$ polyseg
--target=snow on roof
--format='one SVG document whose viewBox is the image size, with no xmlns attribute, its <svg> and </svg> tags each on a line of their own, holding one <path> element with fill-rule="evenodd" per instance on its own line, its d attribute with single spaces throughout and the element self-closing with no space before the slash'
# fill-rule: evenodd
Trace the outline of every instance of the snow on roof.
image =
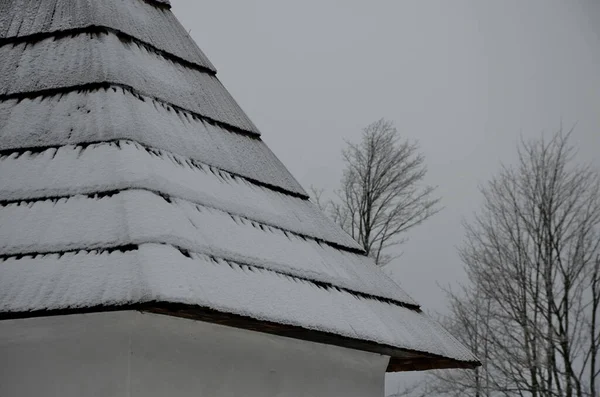
<svg viewBox="0 0 600 397">
<path fill-rule="evenodd" d="M 25 42 L 0 47 L 0 96 L 12 96 L 23 97 L 25 93 L 62 91 L 68 88 L 89 86 L 96 84 L 112 84 L 129 87 L 144 95 L 153 97 L 211 119 L 250 133 L 259 134 L 257 129 L 214 75 L 190 68 L 182 64 L 166 58 L 134 41 L 125 42 L 113 33 L 85 33 L 59 38 L 50 37 L 32 44 Z"/>
<path fill-rule="evenodd" d="M 0 148 L 11 149 L 56 146 L 123 139 L 132 140 L 148 146 L 184 156 L 238 175 L 306 197 L 306 192 L 264 143 L 259 139 L 232 132 L 222 127 L 205 121 L 186 112 L 176 111 L 171 107 L 147 97 L 136 96 L 123 88 L 80 90 L 58 95 L 0 101 Z"/>
<path fill-rule="evenodd" d="M 441 327 L 419 312 L 393 304 L 372 299 L 365 299 L 342 289 L 321 287 L 305 280 L 242 264 L 236 262 L 194 253 L 186 255 L 168 245 L 144 244 L 138 248 L 127 251 L 82 251 L 67 253 L 9 258 L 0 263 L 3 276 L 0 280 L 0 311 L 23 311 L 36 306 L 57 309 L 103 305 L 116 305 L 154 301 L 178 302 L 204 306 L 216 310 L 345 336 L 421 352 L 443 355 L 461 361 L 475 361 L 474 356 Z"/>
<path fill-rule="evenodd" d="M 196 161 L 155 148 L 151 149 L 131 141 L 112 141 L 86 145 L 69 145 L 45 149 L 32 153 L 14 152 L 10 155 L 0 156 L 0 202 L 36 199 L 97 193 L 109 190 L 123 190 L 129 188 L 137 188 L 164 194 L 216 209 L 260 223 L 360 251 L 360 246 L 328 218 L 323 216 L 317 207 L 309 201 L 260 186 L 245 179 Z"/>
<path fill-rule="evenodd" d="M 429 361 L 418 368 L 475 365 L 477 360 L 444 329 L 421 313 L 417 303 L 367 257 L 356 243 L 313 205 L 302 188 L 261 140 L 258 131 L 216 77 L 215 70 L 168 10 L 168 2 L 156 0 L 57 0 L 50 2 L 6 0 L 0 2 L 0 313 L 19 315 L 56 309 L 92 308 L 153 302 L 191 305 L 230 315 L 330 334 L 360 343 L 346 346 L 406 358 L 407 351 Z"/>
<path fill-rule="evenodd" d="M 66 198 L 40 200 L 27 203 L 21 202 L 6 204 L 0 208 L 0 251 L 7 255 L 16 255 L 25 253 L 60 252 L 91 248 L 115 247 L 148 242 L 165 243 L 187 250 L 232 260 L 315 281 L 334 285 L 365 294 L 394 300 L 399 304 L 417 304 L 382 272 L 371 272 L 372 262 L 365 256 L 338 249 L 312 239 L 226 212 L 172 197 L 164 198 L 157 194 L 146 190 L 126 190 L 119 193 L 99 197 L 73 196 Z M 122 170 L 125 175 L 130 170 Z"/>
<path fill-rule="evenodd" d="M 216 69 L 192 39 L 173 14 L 140 0 L 100 0 L 56 1 L 4 0 L 0 2 L 0 39 L 9 37 L 16 38 L 27 36 L 89 29 L 103 27 L 134 38 L 155 48 L 215 72 Z M 168 5 L 168 0 L 162 2 Z"/>
</svg>

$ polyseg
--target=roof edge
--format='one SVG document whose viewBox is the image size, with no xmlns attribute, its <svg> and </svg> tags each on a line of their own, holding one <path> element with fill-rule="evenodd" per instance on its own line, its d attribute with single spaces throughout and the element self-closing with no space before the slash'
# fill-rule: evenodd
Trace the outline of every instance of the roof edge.
<svg viewBox="0 0 600 397">
<path fill-rule="evenodd" d="M 327 332 L 312 330 L 293 325 L 264 321 L 240 315 L 227 313 L 204 307 L 185 304 L 155 301 L 145 303 L 115 306 L 100 306 L 85 308 L 76 308 L 22 312 L 8 312 L 0 313 L 0 321 L 42 317 L 118 311 L 137 311 L 188 319 L 270 334 L 368 352 L 389 356 L 390 360 L 386 372 L 397 372 L 418 371 L 438 369 L 474 369 L 482 364 L 478 361 L 463 361 L 429 353 L 385 345 L 375 342 L 346 337 Z"/>
</svg>

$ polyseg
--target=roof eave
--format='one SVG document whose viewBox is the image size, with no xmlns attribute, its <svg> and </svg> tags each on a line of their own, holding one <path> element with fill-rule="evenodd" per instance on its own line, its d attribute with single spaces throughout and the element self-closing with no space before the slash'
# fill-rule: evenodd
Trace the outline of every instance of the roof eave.
<svg viewBox="0 0 600 397">
<path fill-rule="evenodd" d="M 369 341 L 352 338 L 322 331 L 308 329 L 295 325 L 277 323 L 219 311 L 201 306 L 166 302 L 148 302 L 127 305 L 103 306 L 22 312 L 8 312 L 0 313 L 0 320 L 80 314 L 88 313 L 132 310 L 195 320 L 302 340 L 331 345 L 389 356 L 390 360 L 386 372 L 396 372 L 419 371 L 441 369 L 474 369 L 482 364 L 477 361 L 462 361 L 429 353 L 399 348 Z"/>
</svg>

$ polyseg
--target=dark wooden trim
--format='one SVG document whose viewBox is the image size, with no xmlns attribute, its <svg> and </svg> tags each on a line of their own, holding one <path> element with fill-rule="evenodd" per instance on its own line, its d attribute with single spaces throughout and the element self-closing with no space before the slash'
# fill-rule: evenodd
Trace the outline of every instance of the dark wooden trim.
<svg viewBox="0 0 600 397">
<path fill-rule="evenodd" d="M 80 249 L 73 249 L 58 251 L 29 252 L 25 252 L 14 254 L 4 254 L 0 253 L 0 262 L 10 259 L 19 260 L 29 257 L 35 258 L 39 256 L 54 255 L 58 255 L 59 258 L 64 255 L 73 253 L 84 252 L 109 253 L 118 252 L 123 253 L 135 251 L 139 250 L 139 244 L 124 244 L 107 247 L 103 247 Z M 0 318 L 1 320 L 4 313 L 0 313 Z"/>
<path fill-rule="evenodd" d="M 25 205 L 38 202 L 51 201 L 56 202 L 62 199 L 69 199 L 75 197 L 84 197 L 92 199 L 109 198 L 118 194 L 124 191 L 133 190 L 142 190 L 149 191 L 158 195 L 161 193 L 147 189 L 139 188 L 125 188 L 123 189 L 99 190 L 82 193 L 78 193 L 61 195 L 49 195 L 24 199 L 4 200 L 0 200 L 0 207 L 4 207 L 14 205 Z"/>
<path fill-rule="evenodd" d="M 17 312 L 0 312 L 0 321 L 6 321 L 22 319 L 27 319 L 49 317 L 63 316 L 85 314 L 112 312 L 123 311 L 142 311 L 142 307 L 147 304 L 143 303 L 144 304 L 133 304 L 109 306 L 102 305 L 98 306 L 75 308 L 70 308 L 46 310 L 41 310 Z"/>
<path fill-rule="evenodd" d="M 473 369 L 481 365 L 479 362 L 454 360 L 441 356 L 408 349 L 404 349 L 369 341 L 346 337 L 326 332 L 307 329 L 302 327 L 259 320 L 244 316 L 221 312 L 203 307 L 183 304 L 162 302 L 149 302 L 139 304 L 119 306 L 103 306 L 91 308 L 13 313 L 0 313 L 0 320 L 66 315 L 100 312 L 123 311 L 132 310 L 195 320 L 275 335 L 325 344 L 390 356 L 387 372 L 418 371 L 436 369 L 447 369 L 452 368 Z"/>
<path fill-rule="evenodd" d="M 482 364 L 478 362 L 466 362 L 443 358 L 435 357 L 426 357 L 404 358 L 391 357 L 387 367 L 386 372 L 398 372 L 421 371 L 444 369 L 475 369 Z"/>
<path fill-rule="evenodd" d="M 141 0 L 157 8 L 168 10 L 172 9 L 171 8 L 171 4 L 155 0 Z"/>
</svg>

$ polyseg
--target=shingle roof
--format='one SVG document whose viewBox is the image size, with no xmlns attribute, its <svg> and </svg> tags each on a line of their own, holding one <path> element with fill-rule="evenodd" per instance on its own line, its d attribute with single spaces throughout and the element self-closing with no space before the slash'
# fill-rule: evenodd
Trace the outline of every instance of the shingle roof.
<svg viewBox="0 0 600 397">
<path fill-rule="evenodd" d="M 68 144 L 83 144 L 123 139 L 130 140 L 191 159 L 249 179 L 258 183 L 299 196 L 307 197 L 305 191 L 263 142 L 254 136 L 235 132 L 186 111 L 177 110 L 162 101 L 143 96 L 121 87 L 106 84 L 94 88 L 78 89 L 51 95 L 34 94 L 30 97 L 0 99 L 0 146 L 4 151 L 25 148 L 56 147 Z"/>
<path fill-rule="evenodd" d="M 179 23 L 173 14 L 161 8 L 149 7 L 141 1 L 136 2 L 119 0 L 89 0 L 63 1 L 49 0 L 47 1 L 0 1 L 0 39 L 9 39 L 16 40 L 27 37 L 31 40 L 55 35 L 59 32 L 67 33 L 77 30 L 90 30 L 101 27 L 112 30 L 114 34 L 136 40 L 172 57 L 177 57 L 216 73 L 216 69 Z M 168 4 L 167 0 L 161 3 Z"/>
<path fill-rule="evenodd" d="M 433 320 L 424 315 L 415 301 L 363 254 L 359 246 L 311 203 L 303 189 L 259 137 L 259 132 L 218 80 L 215 69 L 170 12 L 167 0 L 60 0 L 46 1 L 8 0 L 0 3 L 0 318 L 45 314 L 67 310 L 98 310 L 131 307 L 219 322 L 392 355 L 391 370 L 475 366 L 477 359 Z"/>
<path fill-rule="evenodd" d="M 173 107 L 224 125 L 250 133 L 259 134 L 256 128 L 221 84 L 214 74 L 191 68 L 168 58 L 135 41 L 126 41 L 109 32 L 83 32 L 59 38 L 49 37 L 36 42 L 15 43 L 0 47 L 0 57 L 2 64 L 0 71 L 0 96 L 17 98 L 30 97 L 36 94 L 49 94 L 108 84 L 126 88 L 140 95 L 156 99 Z"/>
</svg>

